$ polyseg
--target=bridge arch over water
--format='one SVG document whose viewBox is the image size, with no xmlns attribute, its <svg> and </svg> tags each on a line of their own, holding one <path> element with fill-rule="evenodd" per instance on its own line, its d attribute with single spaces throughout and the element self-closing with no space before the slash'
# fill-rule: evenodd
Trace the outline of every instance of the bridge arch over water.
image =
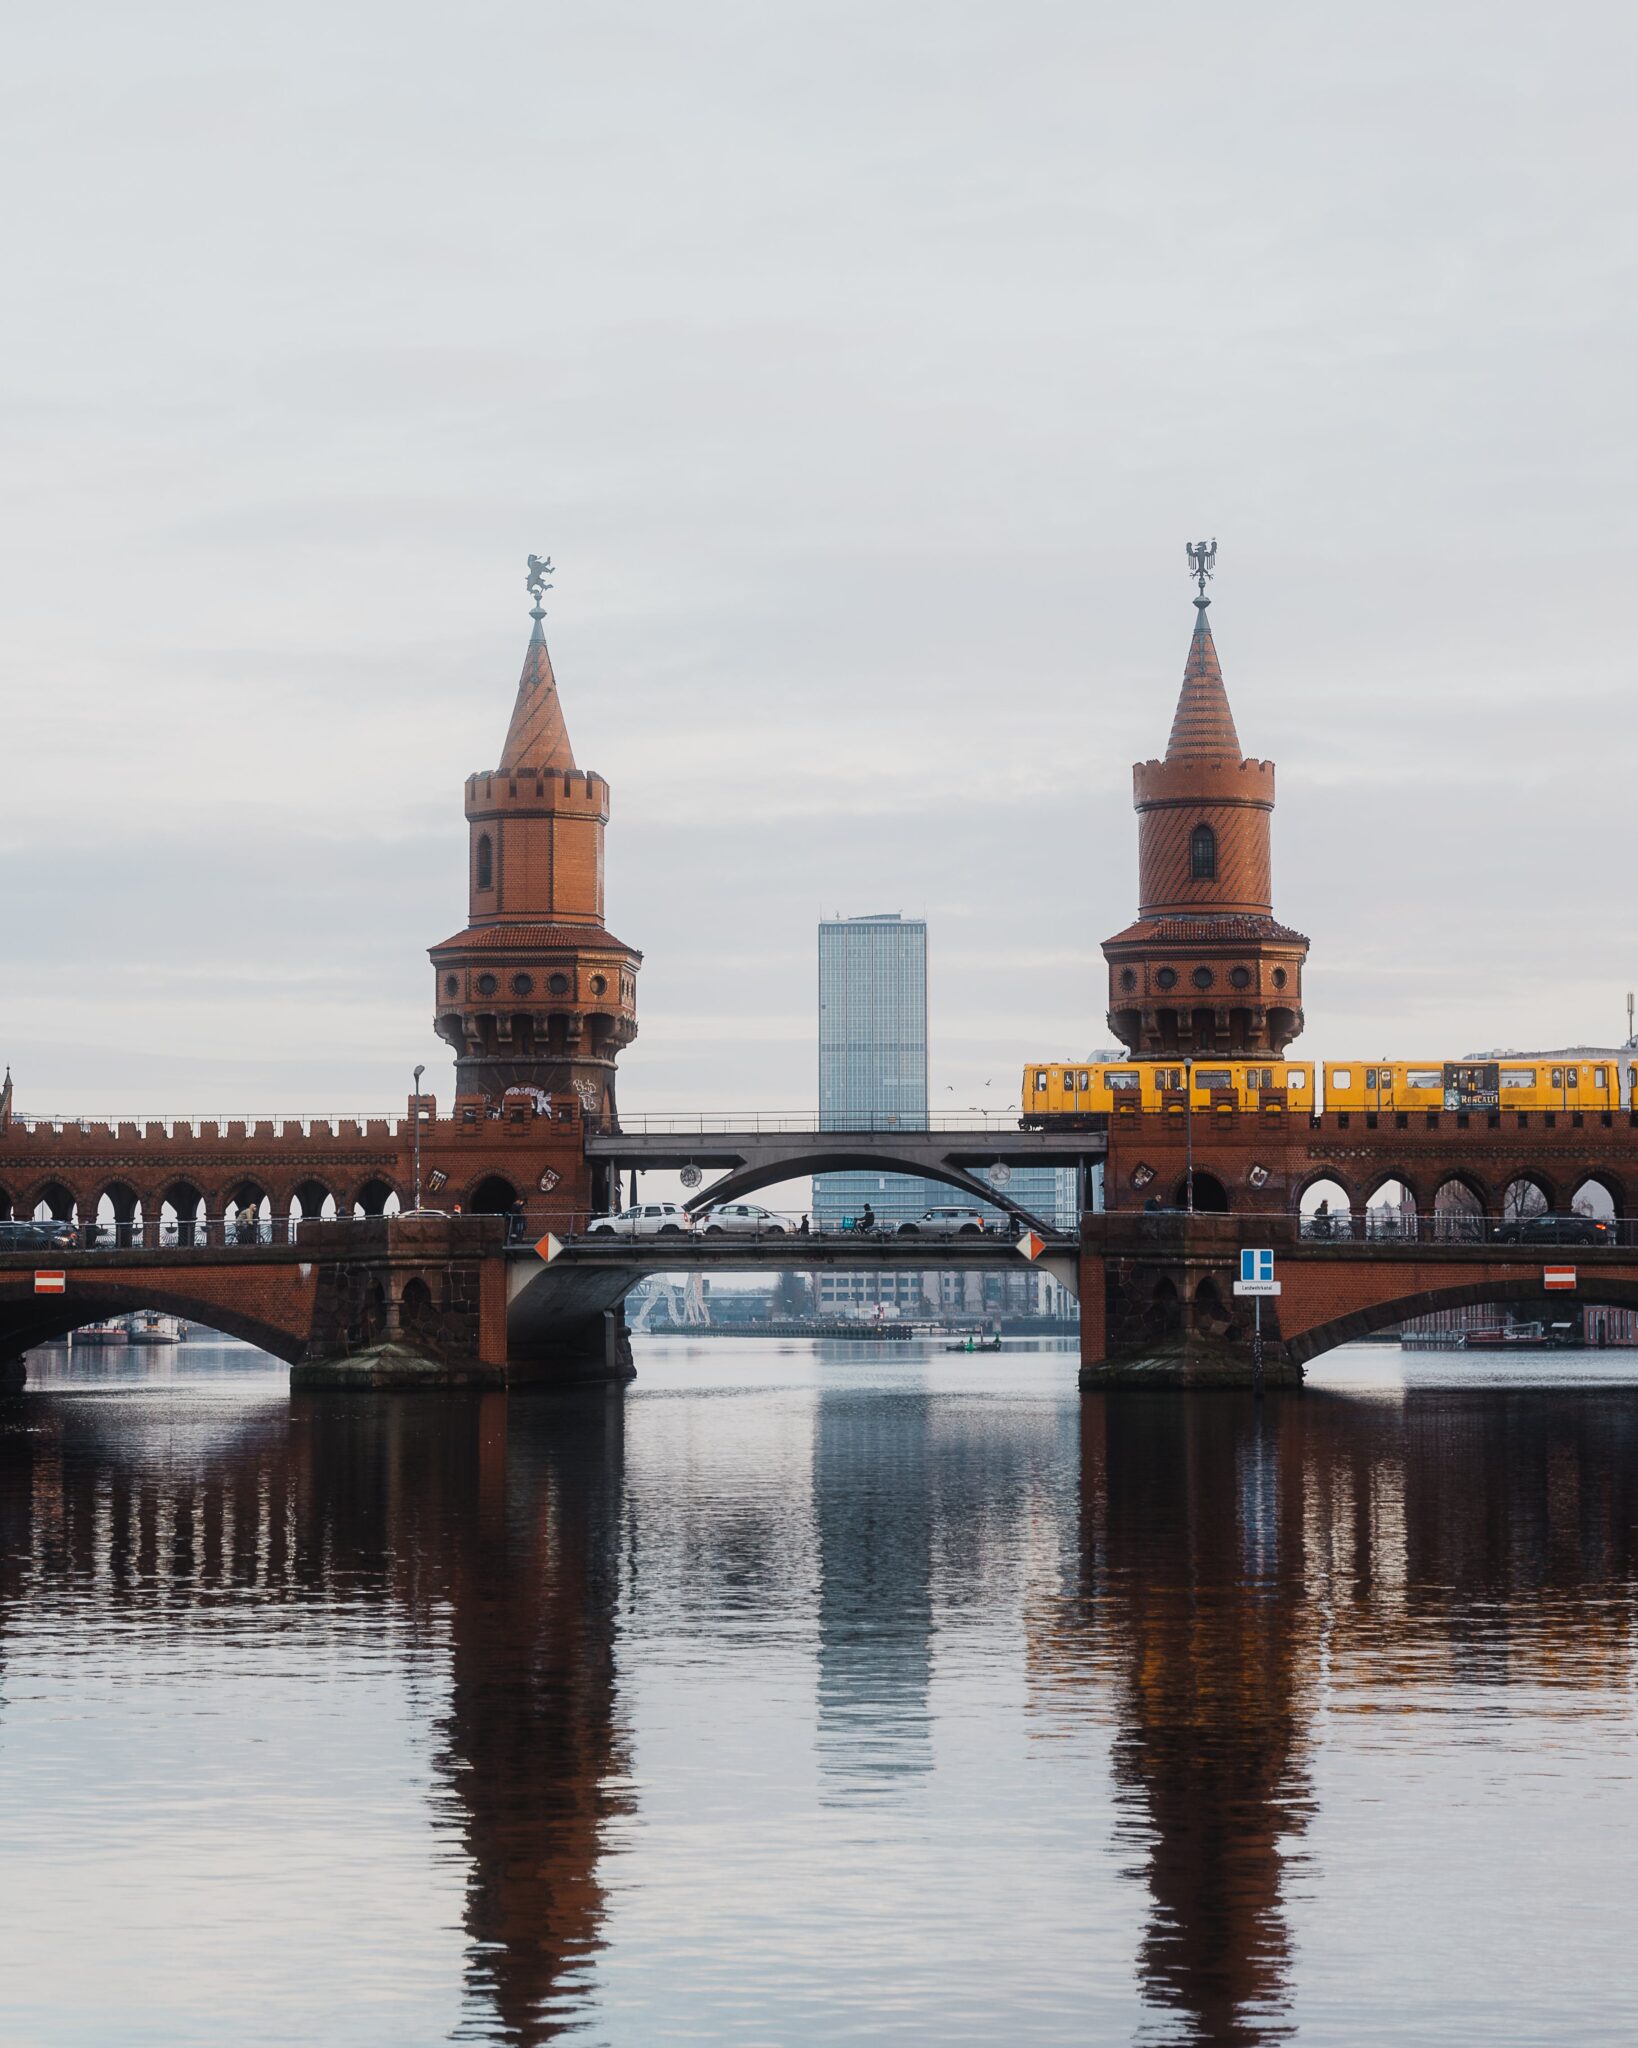
<svg viewBox="0 0 1638 2048">
<path fill-rule="evenodd" d="M 1350 1342 L 1370 1337 L 1409 1319 L 1443 1311 L 1475 1306 L 1532 1307 L 1546 1319 L 1570 1306 L 1588 1310 L 1600 1308 L 1638 1310 L 1638 1279 L 1598 1273 L 1583 1265 L 1578 1268 L 1578 1285 L 1573 1292 L 1548 1294 L 1537 1277 L 1472 1281 L 1386 1297 L 1284 1336 L 1287 1353 L 1300 1365 Z"/>
</svg>

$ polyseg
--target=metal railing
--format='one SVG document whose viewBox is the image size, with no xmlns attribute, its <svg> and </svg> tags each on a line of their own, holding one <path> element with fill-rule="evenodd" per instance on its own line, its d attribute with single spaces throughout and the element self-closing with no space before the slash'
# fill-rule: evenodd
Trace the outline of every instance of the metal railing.
<svg viewBox="0 0 1638 2048">
<path fill-rule="evenodd" d="M 1219 1236 L 1226 1242 L 1250 1244 L 1261 1235 L 1271 1246 L 1350 1244 L 1433 1246 L 1481 1245 L 1550 1256 L 1585 1251 L 1630 1249 L 1638 1245 L 1638 1220 L 1552 1213 L 1532 1216 L 1450 1211 L 1425 1216 L 1394 1210 L 1297 1212 L 1287 1211 L 1194 1211 L 1168 1206 L 1151 1209 L 1102 1212 L 1088 1220 L 1110 1232 L 1180 1238 L 1187 1232 Z"/>
<path fill-rule="evenodd" d="M 603 1136 L 703 1136 L 747 1134 L 787 1135 L 843 1135 L 867 1132 L 916 1138 L 948 1132 L 1020 1134 L 1017 1106 L 985 1113 L 977 1111 L 955 1116 L 938 1116 L 921 1123 L 887 1112 L 851 1117 L 845 1125 L 823 1124 L 817 1111 L 665 1112 L 621 1114 L 619 1132 Z"/>
<path fill-rule="evenodd" d="M 579 1210 L 541 1205 L 503 1213 L 424 1210 L 328 1217 L 232 1215 L 84 1223 L 49 1219 L 0 1219 L 0 1252 L 42 1259 L 88 1251 L 129 1251 L 146 1255 L 203 1250 L 244 1250 L 301 1245 L 303 1229 L 361 1228 L 384 1221 L 468 1222 L 477 1216 L 503 1227 L 504 1241 L 514 1247 L 534 1247 L 550 1233 L 562 1242 L 608 1247 L 620 1244 L 650 1249 L 677 1241 L 727 1252 L 746 1244 L 914 1243 L 931 1257 L 949 1245 L 1013 1244 L 1027 1227 L 1016 1218 L 976 1220 L 953 1233 L 931 1230 L 914 1221 L 826 1222 L 803 1212 L 767 1212 L 766 1219 L 714 1221 L 677 1212 L 662 1218 L 643 1218 L 634 1226 Z M 1054 1240 L 1073 1243 L 1074 1231 L 1057 1231 Z"/>
</svg>

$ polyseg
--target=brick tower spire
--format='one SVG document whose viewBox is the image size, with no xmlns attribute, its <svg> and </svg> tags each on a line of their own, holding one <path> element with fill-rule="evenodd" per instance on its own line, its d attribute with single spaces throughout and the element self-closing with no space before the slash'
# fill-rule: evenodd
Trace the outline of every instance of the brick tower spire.
<svg viewBox="0 0 1638 2048">
<path fill-rule="evenodd" d="M 456 1053 L 456 1095 L 499 1098 L 508 1087 L 529 1086 L 556 1095 L 574 1092 L 593 1126 L 614 1126 L 616 1055 L 636 1036 L 635 979 L 642 958 L 604 928 L 604 833 L 610 811 L 607 782 L 575 764 L 544 633 L 542 599 L 552 564 L 530 556 L 533 625 L 499 767 L 469 777 L 464 798 L 469 830 L 469 920 L 466 929 L 429 950 L 436 974 L 436 1030 Z"/>
<path fill-rule="evenodd" d="M 1134 765 L 1134 803 L 1139 816 L 1139 920 L 1103 944 L 1109 968 L 1109 1028 L 1138 1057 L 1279 1055 L 1302 1028 L 1301 975 L 1309 941 L 1272 916 L 1270 824 L 1275 798 L 1274 763 L 1242 756 L 1209 623 L 1204 585 L 1211 563 L 1190 549 L 1200 585 L 1195 625 L 1166 756 Z"/>
</svg>

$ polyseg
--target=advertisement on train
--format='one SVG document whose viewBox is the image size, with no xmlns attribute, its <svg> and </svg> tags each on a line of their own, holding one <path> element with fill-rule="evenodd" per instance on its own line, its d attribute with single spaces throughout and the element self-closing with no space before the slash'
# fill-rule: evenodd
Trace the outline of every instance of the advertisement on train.
<svg viewBox="0 0 1638 2048">
<path fill-rule="evenodd" d="M 1499 1064 L 1493 1061 L 1477 1062 L 1445 1063 L 1443 1067 L 1443 1087 L 1444 1109 L 1451 1110 L 1492 1109 L 1500 1106 Z"/>
</svg>

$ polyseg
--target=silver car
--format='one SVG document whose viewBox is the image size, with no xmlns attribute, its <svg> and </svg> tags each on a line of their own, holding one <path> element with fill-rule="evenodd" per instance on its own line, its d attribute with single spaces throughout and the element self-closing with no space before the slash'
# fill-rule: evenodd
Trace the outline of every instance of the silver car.
<svg viewBox="0 0 1638 2048">
<path fill-rule="evenodd" d="M 594 1235 L 612 1235 L 634 1238 L 684 1234 L 689 1230 L 691 1221 L 687 1212 L 678 1204 L 666 1202 L 636 1204 L 620 1212 L 592 1218 L 587 1233 Z"/>
<path fill-rule="evenodd" d="M 965 1236 L 980 1236 L 986 1234 L 987 1228 L 984 1218 L 978 1210 L 968 1207 L 949 1206 L 930 1208 L 918 1219 L 902 1223 L 897 1231 L 900 1236 L 924 1236 L 951 1238 Z"/>
<path fill-rule="evenodd" d="M 734 1234 L 760 1236 L 785 1235 L 789 1227 L 784 1219 L 763 1207 L 751 1203 L 737 1202 L 715 1205 L 706 1211 L 699 1226 L 707 1236 Z"/>
</svg>

